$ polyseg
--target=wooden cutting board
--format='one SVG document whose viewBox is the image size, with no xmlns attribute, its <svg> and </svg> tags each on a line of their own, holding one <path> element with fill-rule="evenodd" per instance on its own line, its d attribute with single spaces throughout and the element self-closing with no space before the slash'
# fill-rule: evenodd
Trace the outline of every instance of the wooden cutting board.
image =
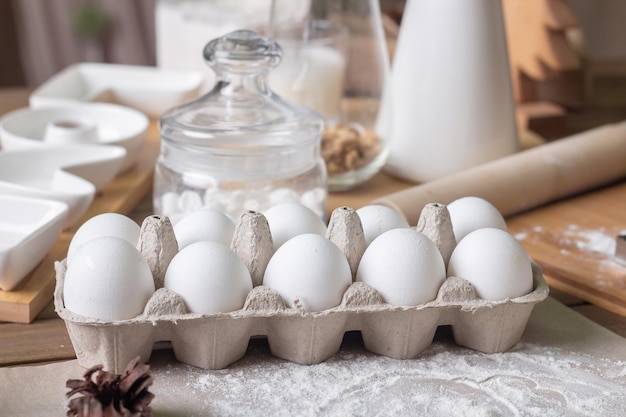
<svg viewBox="0 0 626 417">
<path fill-rule="evenodd" d="M 621 232 L 626 232 L 626 181 L 613 185 L 521 214 L 506 220 L 510 231 L 518 238 L 531 257 L 543 267 L 546 280 L 550 286 L 626 317 L 626 264 L 619 263 L 614 257 L 615 237 Z"/>
<path fill-rule="evenodd" d="M 132 169 L 116 177 L 94 200 L 90 207 L 81 220 L 72 229 L 64 231 L 59 237 L 44 259 L 14 291 L 0 291 L 0 321 L 4 321 L 20 323 L 30 323 L 52 299 L 55 282 L 54 262 L 65 258 L 70 241 L 77 228 L 86 220 L 100 213 L 113 212 L 128 214 L 148 192 L 152 189 L 154 165 L 159 153 L 159 139 L 157 126 L 153 123 L 147 133 L 147 139 L 135 165 Z"/>
</svg>

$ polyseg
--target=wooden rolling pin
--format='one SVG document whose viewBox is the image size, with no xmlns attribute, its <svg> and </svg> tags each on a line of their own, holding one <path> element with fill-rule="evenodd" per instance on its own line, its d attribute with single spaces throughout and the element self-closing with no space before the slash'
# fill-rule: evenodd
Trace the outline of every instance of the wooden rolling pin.
<svg viewBox="0 0 626 417">
<path fill-rule="evenodd" d="M 506 217 L 545 204 L 549 202 L 595 188 L 626 177 L 626 122 L 603 126 L 527 150 L 451 175 L 376 199 L 372 204 L 381 204 L 395 208 L 405 215 L 410 224 L 416 225 L 423 205 L 435 202 L 445 204 L 464 196 L 478 196 L 490 201 Z"/>
</svg>

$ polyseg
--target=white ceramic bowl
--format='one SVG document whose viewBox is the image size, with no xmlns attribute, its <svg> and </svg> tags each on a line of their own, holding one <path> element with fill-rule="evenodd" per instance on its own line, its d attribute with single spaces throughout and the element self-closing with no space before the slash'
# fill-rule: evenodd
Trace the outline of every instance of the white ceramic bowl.
<svg viewBox="0 0 626 417">
<path fill-rule="evenodd" d="M 41 147 L 25 150 L 0 152 L 0 195 L 13 195 L 40 198 L 63 202 L 69 206 L 66 227 L 71 226 L 79 220 L 92 202 L 96 192 L 105 187 L 117 173 L 125 155 L 125 149 L 116 146 L 66 145 L 60 146 Z"/>
<path fill-rule="evenodd" d="M 122 172 L 133 166 L 146 138 L 146 132 L 149 126 L 149 119 L 142 113 L 136 110 L 119 105 L 102 103 L 77 103 L 60 107 L 35 109 L 25 108 L 8 113 L 0 119 L 0 141 L 3 150 L 13 150 L 29 148 L 45 145 L 74 144 L 89 144 L 112 145 L 120 146 L 126 148 L 126 156 L 120 168 Z"/>
<path fill-rule="evenodd" d="M 197 97 L 203 82 L 203 75 L 199 71 L 167 69 L 153 67 L 97 63 L 82 63 L 71 66 L 56 74 L 34 91 L 30 97 L 30 106 L 34 108 L 57 106 L 72 103 L 90 101 L 99 101 L 112 102 L 135 108 L 156 119 L 167 110 Z"/>
<path fill-rule="evenodd" d="M 12 196 L 0 195 L 0 289 L 4 291 L 11 291 L 40 263 L 56 240 L 61 231 L 67 216 L 68 207 L 66 204 L 54 201 Z"/>
</svg>

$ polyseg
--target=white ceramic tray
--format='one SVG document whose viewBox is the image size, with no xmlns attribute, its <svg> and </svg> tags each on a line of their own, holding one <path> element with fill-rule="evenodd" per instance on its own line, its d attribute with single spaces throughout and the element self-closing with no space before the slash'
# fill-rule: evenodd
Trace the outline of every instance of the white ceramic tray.
<svg viewBox="0 0 626 417">
<path fill-rule="evenodd" d="M 30 273 L 45 256 L 56 240 L 61 231 L 67 215 L 68 208 L 66 204 L 54 201 L 13 196 L 0 195 L 0 290 L 11 291 Z"/>
<path fill-rule="evenodd" d="M 34 91 L 30 98 L 30 106 L 34 108 L 58 106 L 87 101 L 102 101 L 116 103 L 135 108 L 154 118 L 158 118 L 162 113 L 177 105 L 190 100 L 198 96 L 203 80 L 202 74 L 198 71 L 166 69 L 153 67 L 95 63 L 81 63 L 69 67 L 55 75 Z"/>
<path fill-rule="evenodd" d="M 134 164 L 146 138 L 146 133 L 149 126 L 149 119 L 142 113 L 133 109 L 118 105 L 102 103 L 83 103 L 58 107 L 34 109 L 24 108 L 8 113 L 0 119 L 0 143 L 3 150 L 27 149 L 40 146 L 80 144 L 114 145 L 123 147 L 127 152 L 121 167 L 122 172 L 128 169 Z"/>
<path fill-rule="evenodd" d="M 104 188 L 118 173 L 123 159 L 126 154 L 124 149 L 116 146 L 74 145 L 42 147 L 24 150 L 0 152 L 0 195 L 13 195 L 53 200 L 67 204 L 69 208 L 65 226 L 69 227 L 79 220 L 92 202 L 96 192 Z"/>
</svg>

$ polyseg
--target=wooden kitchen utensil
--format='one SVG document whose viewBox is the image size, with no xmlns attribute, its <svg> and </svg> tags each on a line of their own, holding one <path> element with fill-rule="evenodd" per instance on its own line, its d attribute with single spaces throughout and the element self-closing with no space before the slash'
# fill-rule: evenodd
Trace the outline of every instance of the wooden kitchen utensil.
<svg viewBox="0 0 626 417">
<path fill-rule="evenodd" d="M 374 201 L 375 204 L 381 204 L 393 207 L 403 213 L 411 224 L 416 225 L 422 207 L 428 203 L 436 202 L 446 204 L 460 197 L 472 195 L 488 200 L 505 216 L 519 213 L 549 202 L 598 187 L 626 177 L 626 122 L 619 124 L 603 126 L 509 156 L 454 174 L 391 194 Z"/>
</svg>

